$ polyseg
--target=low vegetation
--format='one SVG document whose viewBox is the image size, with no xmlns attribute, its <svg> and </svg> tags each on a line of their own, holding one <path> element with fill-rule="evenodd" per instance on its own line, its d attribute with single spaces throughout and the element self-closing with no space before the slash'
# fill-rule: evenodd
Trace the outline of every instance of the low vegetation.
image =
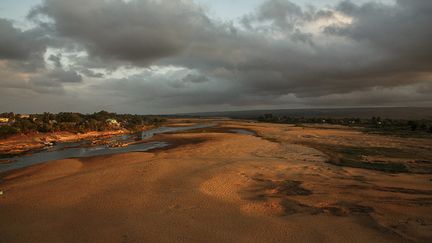
<svg viewBox="0 0 432 243">
<path fill-rule="evenodd" d="M 405 164 L 401 163 L 397 163 L 385 161 L 364 161 L 363 156 L 375 156 L 396 157 L 401 156 L 406 157 L 403 151 L 393 148 L 368 148 L 362 147 L 332 146 L 325 146 L 321 145 L 321 150 L 330 155 L 330 159 L 328 162 L 336 165 L 343 166 L 375 170 L 394 173 L 409 172 L 409 168 Z"/>
<path fill-rule="evenodd" d="M 145 126 L 153 125 L 156 126 L 160 125 L 165 120 L 160 117 L 137 115 L 111 113 L 106 111 L 102 111 L 92 114 L 85 114 L 66 112 L 55 114 L 49 113 L 25 115 L 19 115 L 12 113 L 6 113 L 0 114 L 1 118 L 9 119 L 7 123 L 0 124 L 0 138 L 5 138 L 17 134 L 24 134 L 36 132 L 46 133 L 64 131 L 76 133 L 83 133 L 93 131 L 107 131 L 112 130 L 125 129 L 133 131 L 142 129 Z"/>
<path fill-rule="evenodd" d="M 432 165 L 430 159 L 431 152 L 425 149 L 381 147 L 371 147 L 367 146 L 363 147 L 344 145 L 340 145 L 336 146 L 318 142 L 302 142 L 301 144 L 314 148 L 326 154 L 329 158 L 328 163 L 339 166 L 359 168 L 394 173 L 403 173 L 408 172 L 424 174 L 428 174 L 432 173 Z"/>
<path fill-rule="evenodd" d="M 359 127 L 363 129 L 363 131 L 371 133 L 378 133 L 390 135 L 409 136 L 432 136 L 432 120 L 423 119 L 421 120 L 387 119 L 389 118 L 384 119 L 380 117 L 373 117 L 368 119 L 354 118 L 339 118 L 317 117 L 308 118 L 302 117 L 297 117 L 281 116 L 270 114 L 266 114 L 257 118 L 258 121 L 275 123 L 294 124 L 300 125 L 301 124 L 334 124 L 355 127 Z"/>
<path fill-rule="evenodd" d="M 328 162 L 335 165 L 345 167 L 359 168 L 394 173 L 432 173 L 432 166 L 430 149 L 419 146 L 400 147 L 376 146 L 370 146 L 367 144 L 360 146 L 352 144 L 342 145 L 340 144 L 336 145 L 329 143 L 325 140 L 305 141 L 298 141 L 299 144 L 314 148 L 326 154 L 329 158 Z M 383 119 L 379 117 L 373 117 L 369 119 L 351 118 L 327 118 L 318 117 L 314 118 L 296 117 L 281 116 L 269 114 L 258 117 L 258 121 L 264 122 L 288 124 L 292 124 L 305 127 L 314 126 L 318 124 L 326 124 L 341 125 L 347 128 L 359 129 L 364 132 L 369 133 L 407 137 L 425 138 L 428 139 L 432 138 L 432 120 L 414 120 L 392 119 Z M 319 126 L 320 129 L 333 129 L 338 127 L 333 126 L 329 127 L 325 126 Z"/>
</svg>

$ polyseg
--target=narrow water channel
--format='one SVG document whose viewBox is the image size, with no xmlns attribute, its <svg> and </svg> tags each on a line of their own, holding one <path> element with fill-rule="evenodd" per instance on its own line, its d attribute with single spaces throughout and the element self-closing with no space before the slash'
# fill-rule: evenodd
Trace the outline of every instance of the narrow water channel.
<svg viewBox="0 0 432 243">
<path fill-rule="evenodd" d="M 149 142 L 143 142 L 135 143 L 125 147 L 111 147 L 107 145 L 102 145 L 88 146 L 92 142 L 84 140 L 84 141 L 69 143 L 60 143 L 45 150 L 29 154 L 6 159 L 0 160 L 0 172 L 4 172 L 22 168 L 50 161 L 71 158 L 76 158 L 115 154 L 131 152 L 143 152 L 155 149 L 169 146 L 169 144 L 163 141 Z M 199 124 L 191 126 L 173 127 L 161 127 L 143 132 L 137 136 L 137 134 L 131 134 L 115 136 L 108 140 L 112 143 L 118 142 L 122 143 L 136 141 L 137 139 L 144 141 L 158 134 L 168 133 L 172 133 L 191 130 L 212 127 L 216 126 L 216 123 L 211 123 L 207 124 Z"/>
</svg>

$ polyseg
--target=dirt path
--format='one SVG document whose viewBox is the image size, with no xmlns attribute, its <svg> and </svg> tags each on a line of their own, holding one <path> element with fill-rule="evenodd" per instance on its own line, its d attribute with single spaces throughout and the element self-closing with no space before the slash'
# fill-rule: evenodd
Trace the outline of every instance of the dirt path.
<svg viewBox="0 0 432 243">
<path fill-rule="evenodd" d="M 3 176 L 0 188 L 4 193 L 0 198 L 0 242 L 268 242 L 389 242 L 426 241 L 431 235 L 431 207 L 432 197 L 428 190 L 430 176 L 405 174 L 389 175 L 380 172 L 343 168 L 325 163 L 325 155 L 314 149 L 286 142 L 274 142 L 258 137 L 237 134 L 215 133 L 187 133 L 170 135 L 173 139 L 192 140 L 200 139 L 201 143 L 182 146 L 150 153 L 133 153 L 102 157 L 56 161 L 13 172 Z M 275 125 L 229 122 L 221 125 L 251 129 L 259 133 L 272 132 L 274 139 L 287 138 L 290 127 Z M 403 187 L 417 190 L 409 191 L 397 190 Z"/>
</svg>

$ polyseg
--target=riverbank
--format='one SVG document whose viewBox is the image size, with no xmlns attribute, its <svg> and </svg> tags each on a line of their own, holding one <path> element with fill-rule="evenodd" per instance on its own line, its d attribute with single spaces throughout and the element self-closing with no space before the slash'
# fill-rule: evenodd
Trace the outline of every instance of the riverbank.
<svg viewBox="0 0 432 243">
<path fill-rule="evenodd" d="M 43 149 L 30 151 L 31 153 L 22 154 L 9 159 L 0 159 L 0 173 L 23 168 L 51 161 L 72 158 L 82 158 L 132 152 L 144 152 L 157 149 L 168 148 L 172 148 L 178 146 L 183 145 L 186 142 L 181 140 L 163 136 L 163 134 L 169 134 L 181 132 L 188 132 L 192 130 L 212 128 L 218 125 L 216 123 L 198 124 L 187 123 L 189 126 L 180 126 L 175 123 L 169 123 L 173 126 L 165 126 L 142 131 L 137 133 L 98 138 L 88 139 L 77 142 L 66 142 L 50 145 Z M 188 143 L 194 142 L 192 141 L 186 141 Z"/>
<path fill-rule="evenodd" d="M 101 131 L 93 131 L 85 133 L 58 132 L 50 133 L 36 133 L 15 135 L 4 139 L 0 139 L 0 159 L 6 157 L 18 155 L 35 150 L 39 150 L 56 143 L 75 142 L 85 140 L 93 140 L 96 144 L 111 137 L 116 136 L 130 134 L 137 131 L 130 131 L 126 129 L 117 129 L 119 130 Z M 182 127 L 193 126 L 202 123 L 207 123 L 210 119 L 170 119 L 164 123 L 164 126 L 175 127 Z M 146 131 L 155 128 L 155 126 L 146 126 L 142 127 L 141 131 Z"/>
<path fill-rule="evenodd" d="M 108 138 L 114 136 L 131 133 L 130 131 L 123 129 L 119 130 L 107 131 L 98 132 L 94 131 L 86 133 L 82 133 L 78 134 L 67 132 L 43 133 L 24 134 L 18 135 L 13 136 L 5 139 L 0 139 L 0 155 L 6 156 L 9 155 L 17 155 L 28 152 L 34 150 L 42 149 L 47 146 L 53 143 L 74 142 L 82 140 L 90 140 Z"/>
<path fill-rule="evenodd" d="M 419 150 L 432 145 L 430 140 L 411 140 L 365 134 L 355 131 L 335 129 L 304 128 L 280 124 L 253 123 L 234 121 L 218 121 L 220 129 L 211 128 L 194 131 L 158 135 L 151 139 L 167 141 L 175 145 L 149 152 L 120 154 L 53 161 L 1 174 L 0 189 L 4 193 L 0 197 L 0 239 L 7 242 L 217 242 L 427 242 L 432 236 L 432 196 L 430 174 L 394 173 L 333 165 L 328 162 L 329 158 L 325 153 L 301 143 L 306 141 L 331 145 L 415 148 Z M 255 132 L 257 136 L 227 132 L 232 129 L 243 129 Z"/>
</svg>

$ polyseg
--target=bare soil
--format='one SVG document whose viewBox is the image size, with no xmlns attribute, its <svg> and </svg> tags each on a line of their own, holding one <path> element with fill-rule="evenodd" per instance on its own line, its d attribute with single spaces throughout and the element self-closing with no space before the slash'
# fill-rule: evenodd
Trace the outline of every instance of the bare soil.
<svg viewBox="0 0 432 243">
<path fill-rule="evenodd" d="M 323 150 L 324 145 L 337 148 L 341 146 L 350 147 L 403 149 L 405 155 L 394 161 L 399 155 L 390 152 L 377 155 L 355 156 L 361 160 L 379 160 L 402 164 L 428 159 L 432 142 L 426 139 L 411 139 L 373 135 L 347 129 L 324 129 L 228 120 L 219 122 L 219 129 L 155 136 L 156 140 L 169 141 L 174 145 L 169 148 L 148 152 L 55 161 L 11 172 L 1 175 L 0 188 L 3 193 L 0 197 L 0 242 L 411 242 L 429 242 L 432 238 L 432 175 L 428 173 L 404 172 L 394 172 L 332 164 L 329 154 L 333 149 Z M 227 133 L 227 128 L 246 129 L 257 132 L 257 136 Z M 417 165 L 406 164 L 410 168 Z"/>
</svg>

